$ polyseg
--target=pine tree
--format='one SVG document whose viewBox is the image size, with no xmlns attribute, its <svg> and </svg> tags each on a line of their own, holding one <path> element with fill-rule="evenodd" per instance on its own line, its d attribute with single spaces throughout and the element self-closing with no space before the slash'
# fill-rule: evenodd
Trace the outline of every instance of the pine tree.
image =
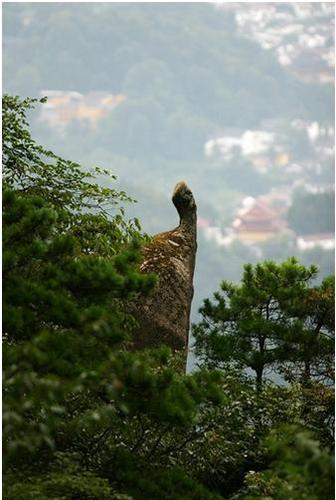
<svg viewBox="0 0 336 500">
<path fill-rule="evenodd" d="M 155 276 L 141 274 L 138 269 L 139 250 L 146 237 L 141 234 L 138 221 L 125 221 L 122 203 L 132 200 L 124 193 L 103 185 L 115 178 L 106 170 L 84 171 L 80 165 L 62 159 L 40 146 L 32 139 L 25 116 L 35 100 L 5 96 L 3 106 L 3 278 L 3 390 L 4 496 L 10 500 L 85 499 L 144 499 L 148 498 L 218 500 L 232 494 L 259 491 L 246 475 L 252 466 L 266 473 L 259 476 L 269 492 L 276 483 L 286 492 L 286 485 L 322 500 L 328 496 L 329 472 L 322 485 L 305 483 L 301 489 L 301 471 L 309 460 L 283 480 L 283 467 L 270 469 L 269 454 L 261 442 L 275 426 L 289 422 L 304 423 L 324 445 L 330 446 L 331 390 L 326 384 L 331 375 L 332 358 L 330 344 L 333 333 L 333 282 L 331 278 L 314 287 L 309 285 L 317 269 L 300 267 L 294 259 L 280 265 L 269 263 L 246 267 L 242 285 L 223 284 L 224 295 L 216 294 L 217 305 L 206 300 L 204 322 L 197 326 L 199 349 L 209 366 L 230 366 L 260 370 L 262 383 L 266 368 L 278 369 L 290 381 L 302 380 L 306 387 L 304 393 L 296 387 L 275 387 L 268 383 L 257 393 L 244 372 L 238 377 L 228 371 L 204 370 L 184 376 L 176 369 L 176 360 L 166 347 L 136 352 L 130 336 L 135 321 L 124 312 L 123 302 L 151 291 L 156 280 Z M 329 465 L 330 455 L 324 450 L 321 455 Z M 291 449 L 285 441 L 284 452 Z M 242 488 L 247 477 L 247 489 Z"/>
<path fill-rule="evenodd" d="M 194 491 L 197 498 L 217 498 L 179 467 L 162 468 L 159 461 L 148 460 L 152 449 L 157 449 L 163 436 L 172 427 L 187 428 L 193 424 L 199 406 L 208 400 L 220 400 L 216 374 L 190 377 L 180 375 L 171 367 L 169 350 L 165 348 L 145 352 L 127 351 L 133 319 L 123 312 L 122 302 L 150 291 L 156 281 L 155 276 L 140 273 L 137 266 L 142 237 L 137 220 L 126 222 L 120 204 L 130 199 L 125 193 L 101 186 L 95 179 L 109 171 L 96 169 L 91 173 L 86 172 L 77 164 L 62 159 L 40 146 L 32 139 L 25 116 L 35 100 L 5 96 L 3 103 L 3 256 L 4 410 L 3 414 L 4 490 L 7 499 L 79 498 L 84 499 L 118 498 L 141 485 L 146 498 L 153 491 L 160 495 L 169 486 L 174 498 L 187 489 Z M 140 435 L 147 451 L 136 452 Z M 145 435 L 141 429 L 145 420 L 149 431 Z"/>
<path fill-rule="evenodd" d="M 265 376 L 266 370 L 278 371 L 290 379 L 296 378 L 306 383 L 315 375 L 313 368 L 319 366 L 318 375 L 328 374 L 331 370 L 333 351 L 333 278 L 326 279 L 320 287 L 311 287 L 311 281 L 318 275 L 316 266 L 305 267 L 299 264 L 295 258 L 291 258 L 281 264 L 269 261 L 254 266 L 246 265 L 241 284 L 237 285 L 224 281 L 221 286 L 221 291 L 214 294 L 214 303 L 207 299 L 200 311 L 203 317 L 202 321 L 193 327 L 196 340 L 196 350 L 205 365 L 212 367 L 232 367 L 251 370 L 255 376 L 256 387 L 260 392 Z"/>
</svg>

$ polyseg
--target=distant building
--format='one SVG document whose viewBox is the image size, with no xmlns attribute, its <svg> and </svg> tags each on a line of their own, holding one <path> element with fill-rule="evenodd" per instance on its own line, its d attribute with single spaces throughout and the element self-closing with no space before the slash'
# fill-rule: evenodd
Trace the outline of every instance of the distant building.
<svg viewBox="0 0 336 500">
<path fill-rule="evenodd" d="M 230 159 L 235 152 L 239 151 L 244 156 L 250 157 L 263 155 L 263 154 L 267 153 L 274 143 L 275 135 L 270 132 L 262 130 L 245 130 L 240 135 L 232 136 L 228 135 L 207 141 L 205 145 L 205 154 L 209 157 L 219 153 L 219 155 L 226 159 Z"/>
<path fill-rule="evenodd" d="M 271 2 L 258 3 L 254 2 L 248 3 L 221 2 L 217 0 L 217 4 L 221 4 L 219 8 L 234 10 L 238 33 L 256 42 L 264 49 L 274 51 L 280 64 L 286 66 L 288 70 L 304 81 L 323 84 L 329 84 L 334 82 L 334 2 L 281 3 Z"/>
<path fill-rule="evenodd" d="M 75 120 L 87 123 L 94 128 L 98 121 L 104 117 L 125 99 L 125 96 L 119 94 L 115 95 L 102 91 L 92 91 L 84 94 L 74 91 L 44 90 L 39 94 L 48 98 L 47 102 L 42 106 L 41 113 L 39 117 L 40 121 L 46 123 L 49 127 L 60 128 Z"/>
<path fill-rule="evenodd" d="M 283 217 L 284 210 L 276 209 L 269 206 L 266 199 L 265 200 L 249 197 L 244 200 L 242 209 L 238 212 L 237 216 L 232 225 L 237 238 L 242 241 L 255 242 L 267 240 L 276 236 L 285 230 L 287 226 L 286 220 Z"/>
</svg>

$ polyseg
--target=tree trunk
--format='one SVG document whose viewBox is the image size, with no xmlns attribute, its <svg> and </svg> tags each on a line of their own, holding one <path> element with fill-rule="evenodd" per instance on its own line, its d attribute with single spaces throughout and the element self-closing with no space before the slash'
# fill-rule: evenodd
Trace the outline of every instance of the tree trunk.
<svg viewBox="0 0 336 500">
<path fill-rule="evenodd" d="M 310 384 L 311 380 L 311 370 L 310 362 L 309 360 L 305 360 L 304 365 L 304 370 L 302 384 L 305 386 Z"/>
<path fill-rule="evenodd" d="M 260 394 L 262 390 L 263 376 L 263 366 L 256 368 L 256 389 L 258 394 Z"/>
</svg>

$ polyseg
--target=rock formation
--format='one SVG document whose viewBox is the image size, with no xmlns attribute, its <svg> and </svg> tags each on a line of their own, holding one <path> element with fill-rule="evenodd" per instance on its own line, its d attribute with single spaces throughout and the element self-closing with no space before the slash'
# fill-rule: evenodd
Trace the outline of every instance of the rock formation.
<svg viewBox="0 0 336 500">
<path fill-rule="evenodd" d="M 180 218 L 179 226 L 172 230 L 155 235 L 149 244 L 143 248 L 143 260 L 140 266 L 141 271 L 148 273 L 155 273 L 160 280 L 149 296 L 137 299 L 130 305 L 130 311 L 140 325 L 134 332 L 134 343 L 137 348 L 154 347 L 163 344 L 170 346 L 174 350 L 182 350 L 187 348 L 190 317 L 190 311 L 193 294 L 193 278 L 197 245 L 196 238 L 196 204 L 192 193 L 185 182 L 179 182 L 174 189 L 172 199 Z"/>
</svg>

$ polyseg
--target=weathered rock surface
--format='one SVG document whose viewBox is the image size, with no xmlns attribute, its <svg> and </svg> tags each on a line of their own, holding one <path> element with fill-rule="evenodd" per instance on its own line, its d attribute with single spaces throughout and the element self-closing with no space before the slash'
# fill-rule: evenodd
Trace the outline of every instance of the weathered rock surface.
<svg viewBox="0 0 336 500">
<path fill-rule="evenodd" d="M 187 349 L 190 318 L 190 311 L 193 294 L 193 279 L 197 246 L 196 237 L 196 204 L 192 193 L 184 182 L 179 182 L 174 189 L 172 200 L 180 216 L 180 224 L 175 229 L 155 235 L 152 240 L 143 250 L 143 259 L 140 269 L 147 273 L 155 273 L 160 280 L 149 296 L 137 299 L 130 306 L 130 311 L 139 323 L 139 327 L 134 332 L 134 341 L 137 348 L 153 347 L 163 344 L 170 346 L 174 350 Z"/>
</svg>

